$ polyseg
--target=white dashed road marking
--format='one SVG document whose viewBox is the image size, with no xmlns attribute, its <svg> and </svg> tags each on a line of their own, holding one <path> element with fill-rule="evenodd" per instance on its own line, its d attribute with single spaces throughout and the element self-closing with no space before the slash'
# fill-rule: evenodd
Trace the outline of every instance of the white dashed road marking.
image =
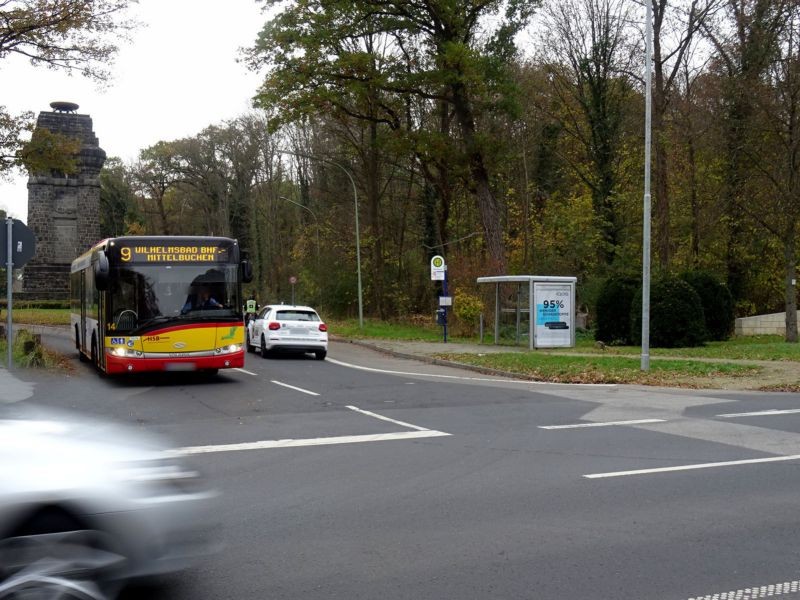
<svg viewBox="0 0 800 600">
<path fill-rule="evenodd" d="M 800 592 L 800 581 L 797 580 L 775 584 L 747 588 L 702 596 L 693 597 L 688 600 L 755 600 Z"/>
<path fill-rule="evenodd" d="M 258 376 L 258 374 L 252 372 L 242 368 L 234 368 L 233 370 L 237 371 L 253 376 Z"/>
<path fill-rule="evenodd" d="M 372 412 L 360 409 L 354 406 L 348 405 L 347 408 L 365 415 L 370 416 L 375 418 L 393 423 L 401 426 L 410 428 L 419 431 L 429 431 L 429 429 L 421 427 L 415 425 L 385 417 Z"/>
<path fill-rule="evenodd" d="M 560 425 L 539 426 L 538 428 L 550 430 L 563 429 L 584 428 L 595 427 L 618 426 L 666 422 L 662 419 L 642 419 L 638 420 L 618 421 L 609 422 L 587 423 Z"/>
<path fill-rule="evenodd" d="M 173 450 L 176 454 L 185 455 L 252 450 L 282 448 L 359 443 L 404 440 L 450 436 L 448 433 L 430 430 L 379 434 L 329 437 L 322 438 L 270 440 L 247 443 L 185 447 Z"/>
<path fill-rule="evenodd" d="M 310 395 L 315 396 L 321 395 L 315 392 L 294 386 L 274 380 L 271 380 L 271 383 L 297 391 Z"/>
<path fill-rule="evenodd" d="M 800 455 L 794 455 L 790 456 L 783 456 L 755 459 L 686 465 L 658 468 L 623 471 L 591 474 L 583 475 L 584 478 L 595 479 L 662 473 L 703 469 L 744 465 L 787 461 L 800 460 Z"/>
<path fill-rule="evenodd" d="M 779 410 L 776 409 L 772 410 L 767 410 L 752 412 L 721 414 L 715 416 L 725 418 L 731 418 L 755 416 L 768 416 L 800 413 L 800 409 L 793 409 Z"/>
</svg>

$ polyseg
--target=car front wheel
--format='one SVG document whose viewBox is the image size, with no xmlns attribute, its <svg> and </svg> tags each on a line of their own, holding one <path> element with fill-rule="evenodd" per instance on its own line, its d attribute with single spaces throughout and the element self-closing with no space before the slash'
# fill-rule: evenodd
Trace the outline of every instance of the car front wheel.
<svg viewBox="0 0 800 600">
<path fill-rule="evenodd" d="M 248 353 L 254 353 L 256 348 L 252 345 L 249 330 L 250 329 L 246 329 L 246 337 L 245 341 L 246 349 Z"/>
</svg>

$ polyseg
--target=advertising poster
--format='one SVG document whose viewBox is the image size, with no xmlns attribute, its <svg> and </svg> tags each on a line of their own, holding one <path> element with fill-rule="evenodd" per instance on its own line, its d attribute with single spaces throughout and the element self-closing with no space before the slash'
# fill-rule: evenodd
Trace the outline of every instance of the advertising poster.
<svg viewBox="0 0 800 600">
<path fill-rule="evenodd" d="M 572 337 L 574 328 L 573 315 L 573 308 L 572 285 L 568 283 L 534 283 L 535 321 L 535 347 L 568 347 L 572 345 Z"/>
</svg>

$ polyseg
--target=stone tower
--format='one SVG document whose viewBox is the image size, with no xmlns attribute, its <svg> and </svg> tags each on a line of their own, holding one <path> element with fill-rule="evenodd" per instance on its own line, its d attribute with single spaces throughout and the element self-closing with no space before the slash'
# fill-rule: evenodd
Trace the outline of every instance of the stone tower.
<svg viewBox="0 0 800 600">
<path fill-rule="evenodd" d="M 69 175 L 56 172 L 30 174 L 28 181 L 28 227 L 34 232 L 37 241 L 36 254 L 24 268 L 21 298 L 26 299 L 67 299 L 69 294 L 69 274 L 71 262 L 100 239 L 100 223 L 99 219 L 100 193 L 99 173 L 106 159 L 106 155 L 92 129 L 93 125 L 91 116 L 77 113 L 78 105 L 70 102 L 51 102 L 51 112 L 40 112 L 35 126 L 79 140 L 82 147 L 77 157 L 77 172 Z"/>
</svg>

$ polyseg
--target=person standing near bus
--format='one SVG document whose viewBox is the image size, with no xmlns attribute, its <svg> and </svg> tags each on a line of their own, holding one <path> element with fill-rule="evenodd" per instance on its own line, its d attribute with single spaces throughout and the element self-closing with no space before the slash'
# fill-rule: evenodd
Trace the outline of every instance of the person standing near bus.
<svg viewBox="0 0 800 600">
<path fill-rule="evenodd" d="M 259 307 L 256 297 L 255 293 L 253 291 L 250 296 L 246 302 L 245 319 L 245 323 L 249 323 L 250 320 L 254 320 Z"/>
</svg>

